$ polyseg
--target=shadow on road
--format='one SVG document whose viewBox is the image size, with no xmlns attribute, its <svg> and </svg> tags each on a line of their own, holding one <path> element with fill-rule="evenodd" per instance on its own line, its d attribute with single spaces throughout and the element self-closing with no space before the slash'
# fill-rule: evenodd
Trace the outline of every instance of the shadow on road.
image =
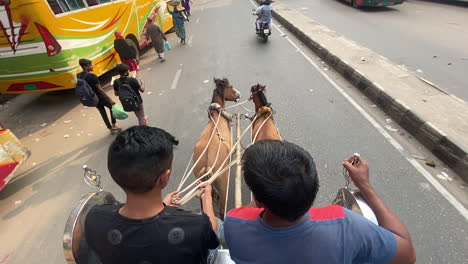
<svg viewBox="0 0 468 264">
<path fill-rule="evenodd" d="M 34 207 L 58 196 L 65 192 L 73 191 L 75 192 L 80 190 L 75 186 L 82 182 L 82 165 L 97 159 L 100 152 L 96 150 L 100 148 L 105 148 L 112 139 L 111 137 L 106 137 L 92 142 L 68 153 L 49 160 L 21 174 L 12 182 L 5 187 L 0 194 L 0 200 L 6 200 L 11 196 L 21 190 L 29 186 L 31 187 L 32 193 L 26 200 L 22 201 L 21 205 L 4 214 L 2 220 L 7 220 L 12 218 L 19 214 L 28 208 Z"/>
</svg>

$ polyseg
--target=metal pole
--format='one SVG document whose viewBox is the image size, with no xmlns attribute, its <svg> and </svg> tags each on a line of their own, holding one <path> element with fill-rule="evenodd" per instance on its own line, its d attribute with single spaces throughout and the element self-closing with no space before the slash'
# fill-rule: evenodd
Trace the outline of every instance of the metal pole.
<svg viewBox="0 0 468 264">
<path fill-rule="evenodd" d="M 239 143 L 236 148 L 236 158 L 238 159 L 236 168 L 235 187 L 235 207 L 237 208 L 242 206 L 242 182 L 241 173 L 242 171 L 240 158 L 241 154 L 241 144 Z M 237 128 L 237 132 L 236 141 L 240 140 L 241 133 L 240 120 L 241 116 L 239 112 L 236 116 L 237 116 L 237 120 L 236 124 Z"/>
</svg>

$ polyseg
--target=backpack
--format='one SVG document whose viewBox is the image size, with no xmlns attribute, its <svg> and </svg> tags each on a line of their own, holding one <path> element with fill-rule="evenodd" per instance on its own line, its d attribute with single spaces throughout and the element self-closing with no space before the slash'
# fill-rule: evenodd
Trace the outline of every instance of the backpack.
<svg viewBox="0 0 468 264">
<path fill-rule="evenodd" d="M 135 91 L 126 80 L 121 80 L 119 87 L 119 98 L 124 110 L 127 112 L 131 112 L 138 111 L 141 109 L 140 105 L 140 101 L 138 96 Z"/>
<path fill-rule="evenodd" d="M 75 89 L 75 93 L 79 98 L 81 103 L 85 106 L 91 107 L 95 107 L 99 104 L 99 99 L 94 91 L 85 79 L 86 77 L 89 73 L 82 73 L 77 75 L 78 79 L 77 82 Z"/>
</svg>

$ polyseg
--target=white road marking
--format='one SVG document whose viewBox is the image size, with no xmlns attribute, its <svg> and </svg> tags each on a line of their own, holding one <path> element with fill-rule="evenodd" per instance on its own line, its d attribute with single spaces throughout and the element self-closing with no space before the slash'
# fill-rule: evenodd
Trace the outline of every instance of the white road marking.
<svg viewBox="0 0 468 264">
<path fill-rule="evenodd" d="M 179 81 L 182 71 L 182 69 L 178 69 L 176 73 L 170 88 L 171 90 L 175 90 L 177 87 L 177 85 Z"/>
<path fill-rule="evenodd" d="M 198 24 L 199 24 L 200 20 L 200 18 L 197 18 L 195 23 Z"/>
<path fill-rule="evenodd" d="M 468 221 L 468 210 L 444 187 L 419 163 L 409 154 L 404 149 L 394 138 L 353 99 L 349 96 L 343 88 L 338 84 L 318 65 L 295 43 L 287 36 L 284 36 L 288 41 L 316 70 L 320 72 L 322 76 L 338 90 L 350 103 L 393 145 L 419 173 L 421 173 L 447 201 L 452 204 L 457 211 Z M 281 35 L 285 35 L 275 23 L 273 25 Z M 250 1 L 254 7 L 258 6 L 251 0 Z"/>
<path fill-rule="evenodd" d="M 188 43 L 188 45 L 191 45 L 194 37 L 194 35 L 193 35 L 189 38 Z"/>
</svg>

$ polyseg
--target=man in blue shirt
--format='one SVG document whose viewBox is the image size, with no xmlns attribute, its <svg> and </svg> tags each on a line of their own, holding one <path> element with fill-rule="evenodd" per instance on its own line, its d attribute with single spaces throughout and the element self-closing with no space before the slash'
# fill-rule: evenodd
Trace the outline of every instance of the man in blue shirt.
<svg viewBox="0 0 468 264">
<path fill-rule="evenodd" d="M 268 24 L 270 28 L 271 27 L 272 15 L 272 8 L 270 4 L 270 0 L 262 0 L 261 5 L 261 6 L 257 8 L 254 14 L 255 16 L 256 14 L 258 18 L 256 22 L 257 31 L 260 30 L 261 26 L 261 23 Z"/>
<path fill-rule="evenodd" d="M 357 213 L 335 205 L 310 209 L 315 199 L 319 188 L 318 177 L 314 161 L 308 152 L 296 145 L 283 141 L 274 141 L 267 140 L 258 142 L 247 149 L 243 157 L 244 180 L 254 195 L 256 207 L 242 207 L 230 211 L 225 221 L 225 236 L 232 258 L 237 264 L 250 263 L 262 264 L 285 263 L 414 263 L 416 258 L 409 233 L 404 225 L 385 205 L 369 183 L 368 167 L 366 161 L 359 158 L 358 163 L 353 166 L 348 160 L 343 163 L 354 183 L 360 190 L 373 210 L 381 226 L 376 225 Z"/>
</svg>

